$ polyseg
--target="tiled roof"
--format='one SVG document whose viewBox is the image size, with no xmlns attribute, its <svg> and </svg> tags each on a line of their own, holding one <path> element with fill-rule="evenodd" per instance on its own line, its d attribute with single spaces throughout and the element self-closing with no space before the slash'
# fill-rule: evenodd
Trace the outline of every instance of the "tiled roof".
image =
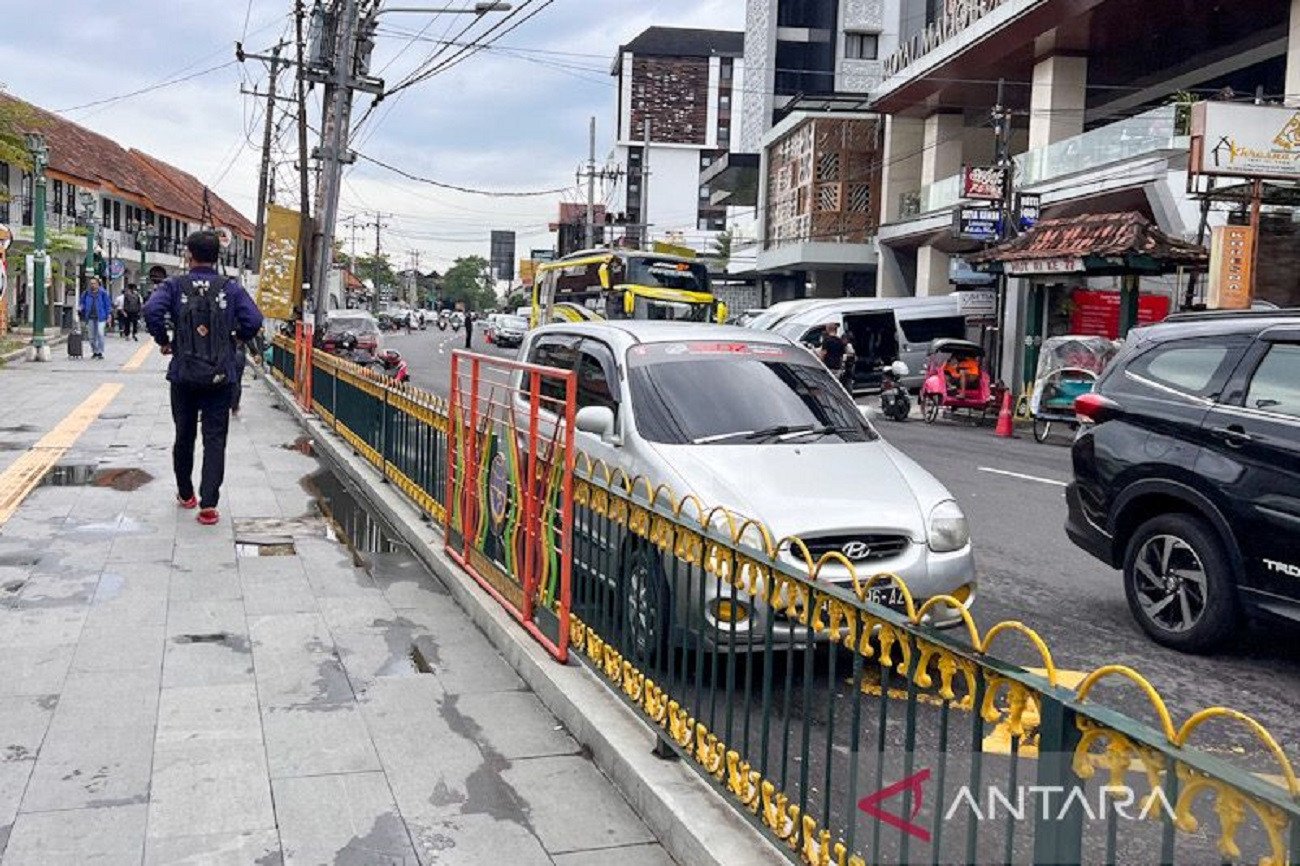
<svg viewBox="0 0 1300 866">
<path fill-rule="evenodd" d="M 1204 265 L 1208 263 L 1208 253 L 1205 248 L 1167 235 L 1138 212 L 1091 214 L 1042 221 L 1018 237 L 966 257 L 971 263 L 1019 261 L 1090 256 L 1113 257 L 1140 255 L 1175 265 Z"/>
<path fill-rule="evenodd" d="M 132 200 L 136 203 L 199 223 L 203 218 L 203 184 L 191 175 L 163 161 L 133 149 L 124 149 L 109 138 L 1 91 L 0 102 L 21 104 L 34 115 L 36 128 L 45 138 L 49 151 L 49 169 L 75 178 L 87 186 L 102 186 L 112 194 Z M 245 217 L 213 192 L 208 193 L 214 223 L 227 226 L 240 235 L 251 237 L 255 228 Z"/>
</svg>

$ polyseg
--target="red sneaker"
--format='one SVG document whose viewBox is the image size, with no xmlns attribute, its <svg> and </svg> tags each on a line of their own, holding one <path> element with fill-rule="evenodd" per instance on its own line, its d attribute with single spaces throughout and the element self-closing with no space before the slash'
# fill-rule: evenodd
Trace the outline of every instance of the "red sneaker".
<svg viewBox="0 0 1300 866">
<path fill-rule="evenodd" d="M 201 508 L 196 517 L 197 522 L 204 525 L 216 525 L 219 521 L 219 511 L 215 508 Z"/>
<path fill-rule="evenodd" d="M 193 509 L 197 507 L 199 503 L 197 496 L 193 495 L 187 499 L 182 499 L 178 494 L 176 498 L 178 507 L 185 509 Z"/>
</svg>

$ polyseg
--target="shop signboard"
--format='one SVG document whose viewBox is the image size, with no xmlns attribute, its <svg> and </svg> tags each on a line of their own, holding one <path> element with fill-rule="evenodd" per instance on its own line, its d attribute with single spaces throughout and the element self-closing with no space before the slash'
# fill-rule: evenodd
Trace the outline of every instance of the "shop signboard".
<svg viewBox="0 0 1300 866">
<path fill-rule="evenodd" d="M 518 265 L 518 269 L 520 280 L 523 286 L 530 288 L 534 285 L 537 262 L 531 259 L 520 259 Z"/>
<path fill-rule="evenodd" d="M 1251 305 L 1253 230 L 1248 226 L 1227 225 L 1214 228 L 1212 232 L 1209 275 L 1207 294 L 1207 306 L 1212 309 L 1248 309 Z"/>
<path fill-rule="evenodd" d="M 1085 264 L 1081 258 L 1073 257 L 1057 257 L 1055 258 L 1009 261 L 1004 263 L 1003 268 L 1005 273 L 1009 276 L 1049 276 L 1085 272 Z"/>
<path fill-rule="evenodd" d="M 976 166 L 964 166 L 962 174 L 962 198 L 995 201 L 1002 201 L 1005 189 L 1008 168 L 999 166 L 986 167 Z"/>
<path fill-rule="evenodd" d="M 537 262 L 547 262 L 554 261 L 556 257 L 554 249 L 531 249 L 530 254 L 530 258 Z"/>
<path fill-rule="evenodd" d="M 971 240 L 986 242 L 997 241 L 1000 236 L 1000 212 L 996 207 L 962 206 L 955 209 L 953 231 L 955 237 Z"/>
<path fill-rule="evenodd" d="M 968 319 L 990 319 L 994 317 L 996 310 L 995 303 L 996 303 L 994 291 L 970 290 L 963 290 L 954 293 L 958 301 L 960 314 Z"/>
<path fill-rule="evenodd" d="M 1039 221 L 1041 210 L 1041 195 L 1032 193 L 1018 193 L 1016 207 L 1019 228 L 1023 231 L 1032 227 Z"/>
<path fill-rule="evenodd" d="M 1192 173 L 1247 178 L 1262 178 L 1300 180 L 1300 108 L 1204 101 L 1192 106 Z"/>
<path fill-rule="evenodd" d="M 1109 339 L 1118 339 L 1120 315 L 1120 293 L 1116 291 L 1100 291 L 1075 289 L 1070 297 L 1073 307 L 1071 314 L 1071 334 L 1105 337 Z M 1169 296 L 1150 294 L 1141 294 L 1138 300 L 1138 325 L 1150 325 L 1162 320 L 1169 314 L 1170 302 Z"/>
</svg>

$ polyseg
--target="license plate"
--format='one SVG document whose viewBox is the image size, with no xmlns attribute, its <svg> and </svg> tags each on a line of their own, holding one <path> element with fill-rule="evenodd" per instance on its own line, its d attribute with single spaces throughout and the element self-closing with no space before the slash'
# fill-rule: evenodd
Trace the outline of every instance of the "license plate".
<svg viewBox="0 0 1300 866">
<path fill-rule="evenodd" d="M 905 609 L 905 601 L 902 593 L 897 586 L 887 585 L 870 587 L 867 592 L 867 600 L 872 603 L 901 612 Z"/>
</svg>

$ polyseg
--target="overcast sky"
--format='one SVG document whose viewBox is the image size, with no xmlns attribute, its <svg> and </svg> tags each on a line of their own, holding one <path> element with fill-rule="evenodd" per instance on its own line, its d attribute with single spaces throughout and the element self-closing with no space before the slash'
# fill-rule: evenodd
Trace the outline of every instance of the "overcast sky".
<svg viewBox="0 0 1300 866">
<path fill-rule="evenodd" d="M 141 0 L 112 4 L 78 0 L 43 0 L 39 10 L 0 34 L 0 84 L 15 96 L 62 114 L 127 146 L 156 155 L 192 173 L 252 219 L 256 194 L 264 101 L 241 95 L 240 88 L 266 90 L 266 66 L 252 60 L 197 74 L 233 60 L 234 43 L 242 38 L 248 51 L 263 51 L 290 32 L 292 0 L 232 0 L 219 4 L 182 0 Z M 651 25 L 743 29 L 744 0 L 555 0 L 497 43 L 499 49 L 477 52 L 457 65 L 379 104 L 353 142 L 360 152 L 420 176 L 466 187 L 519 191 L 567 187 L 566 200 L 579 200 L 574 173 L 587 151 L 587 117 L 597 116 L 599 160 L 611 152 L 616 107 L 614 79 L 607 73 L 618 46 Z M 361 161 L 347 175 L 341 205 L 344 215 L 384 210 L 383 246 L 403 268 L 412 249 L 421 251 L 421 267 L 443 270 L 456 255 L 487 253 L 489 229 L 518 230 L 520 251 L 552 245 L 546 226 L 562 197 L 491 198 L 448 191 L 408 180 Z M 373 69 L 393 85 L 444 47 L 440 44 L 473 23 L 464 40 L 484 31 L 506 13 L 495 13 L 475 22 L 471 15 L 394 14 L 382 16 Z M 280 200 L 296 203 L 297 182 L 290 162 L 278 168 Z M 296 156 L 295 131 L 286 115 L 281 125 L 282 159 Z M 196 76 L 126 99 L 113 98 L 192 74 Z M 546 1 L 534 0 L 505 26 L 516 23 Z M 374 248 L 373 228 L 358 238 L 358 247 Z M 359 94 L 354 118 L 364 114 L 370 98 Z M 384 0 L 386 6 L 421 6 L 416 0 Z M 312 97 L 311 125 L 319 116 L 319 93 Z M 344 225 L 339 234 L 350 244 L 350 230 Z"/>
</svg>

